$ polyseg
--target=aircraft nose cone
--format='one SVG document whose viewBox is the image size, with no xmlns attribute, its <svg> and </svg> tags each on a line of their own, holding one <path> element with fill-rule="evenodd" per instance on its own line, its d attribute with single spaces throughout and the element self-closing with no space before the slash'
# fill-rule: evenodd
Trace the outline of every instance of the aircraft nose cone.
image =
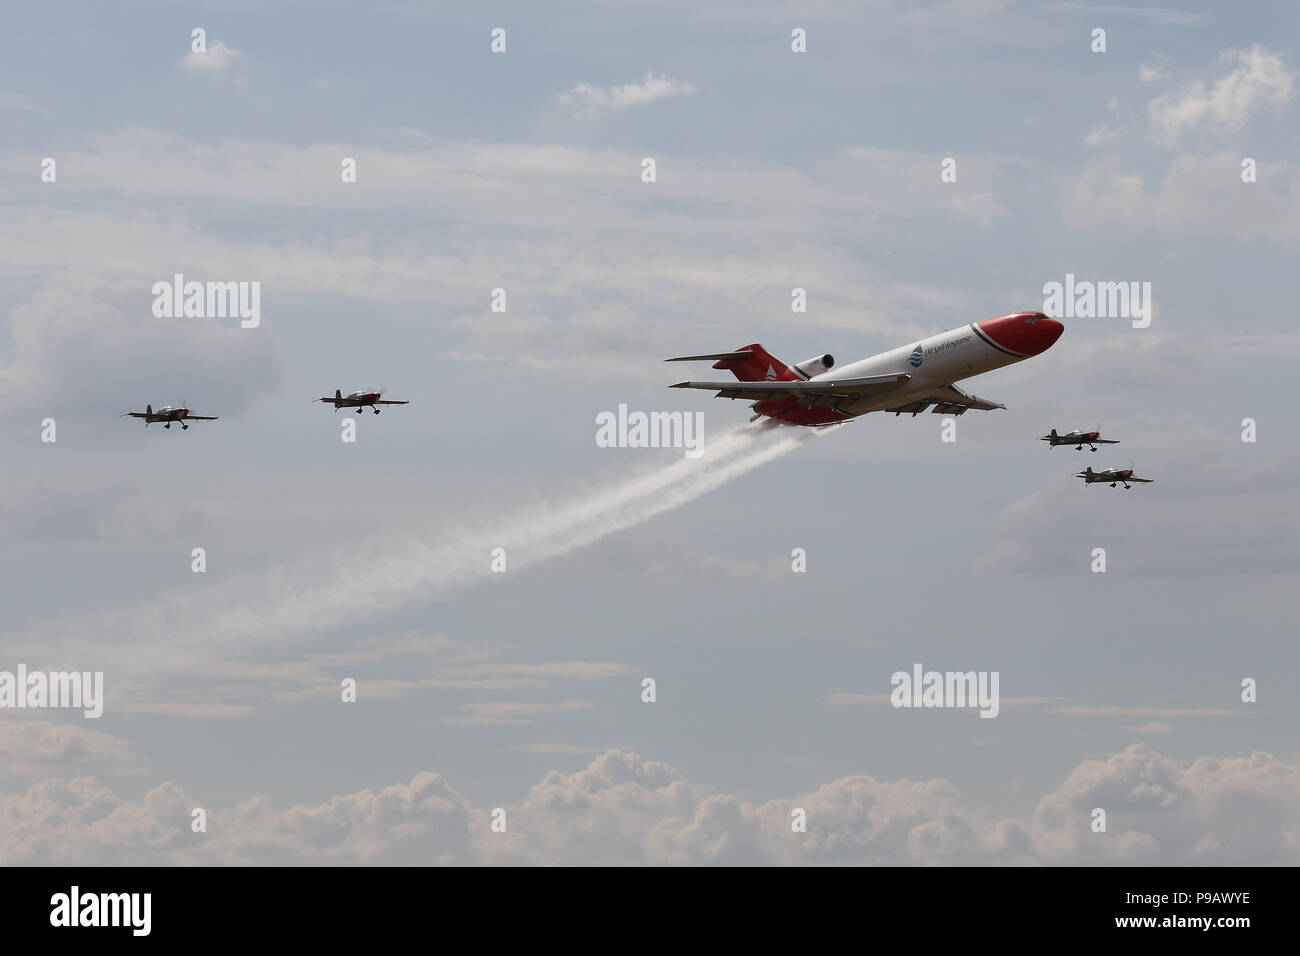
<svg viewBox="0 0 1300 956">
<path fill-rule="evenodd" d="M 1052 346 L 1065 330 L 1063 324 L 1041 312 L 1018 312 L 999 316 L 977 323 L 977 327 L 986 339 L 1003 351 L 1022 357 L 1038 355 Z"/>
<path fill-rule="evenodd" d="M 1041 327 L 1040 331 L 1041 347 L 1038 352 L 1047 351 L 1060 337 L 1064 331 L 1065 327 L 1060 321 L 1050 318 L 1041 318 L 1035 324 Z"/>
</svg>

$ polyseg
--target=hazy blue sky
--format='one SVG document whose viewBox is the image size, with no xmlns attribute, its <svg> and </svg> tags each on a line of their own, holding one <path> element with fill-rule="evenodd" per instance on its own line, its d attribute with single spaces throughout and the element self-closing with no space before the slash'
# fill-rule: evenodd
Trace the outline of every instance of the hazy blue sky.
<svg viewBox="0 0 1300 956">
<path fill-rule="evenodd" d="M 1300 863 L 1300 749 L 1295 611 L 1300 453 L 1290 410 L 1300 339 L 1294 284 L 1300 248 L 1300 151 L 1295 4 L 1142 6 L 967 0 L 929 3 L 624 3 L 30 6 L 10 11 L 0 45 L 1 338 L 0 669 L 104 671 L 106 713 L 0 710 L 0 862 Z M 1066 278 L 1151 282 L 1156 314 L 1145 330 L 1119 318 L 1075 319 L 1045 355 L 966 383 L 1008 410 L 965 414 L 945 444 L 939 416 L 870 416 L 822 437 L 728 438 L 747 406 L 665 388 L 685 375 L 662 358 L 761 343 L 788 362 L 829 351 L 845 362 L 998 313 L 1043 307 L 1043 285 Z M 890 708 L 890 675 L 913 667 L 1000 672 L 1001 714 Z M 619 407 L 704 413 L 708 455 L 692 464 L 676 450 L 597 447 L 596 415 Z M 153 317 L 153 282 L 186 279 L 261 282 L 261 322 Z M 358 419 L 356 443 L 340 441 L 341 414 L 311 399 L 364 386 L 412 403 Z M 178 434 L 118 414 L 180 402 L 221 419 Z M 1082 488 L 1072 471 L 1132 462 L 1155 485 Z M 1077 425 L 1123 440 L 1094 455 L 1033 440 Z M 808 833 L 790 833 L 791 808 L 808 810 Z M 489 571 L 491 548 L 506 548 L 507 572 Z M 344 677 L 358 680 L 358 702 L 339 700 Z M 1107 833 L 1089 830 L 1094 807 L 1108 810 Z M 807 313 L 791 312 L 792 288 L 807 289 Z M 207 833 L 190 831 L 194 807 L 209 812 Z M 507 810 L 507 833 L 490 832 L 494 807 Z M 1242 703 L 1242 679 L 1258 681 L 1258 701 Z"/>
</svg>

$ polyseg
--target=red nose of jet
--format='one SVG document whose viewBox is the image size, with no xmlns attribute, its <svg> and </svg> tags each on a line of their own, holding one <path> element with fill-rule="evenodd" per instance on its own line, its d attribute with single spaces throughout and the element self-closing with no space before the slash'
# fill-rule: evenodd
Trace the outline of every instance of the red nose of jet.
<svg viewBox="0 0 1300 956">
<path fill-rule="evenodd" d="M 1037 356 L 1052 346 L 1065 330 L 1063 324 L 1041 312 L 1015 312 L 977 322 L 976 327 L 987 342 L 1002 351 L 1021 357 Z"/>
</svg>

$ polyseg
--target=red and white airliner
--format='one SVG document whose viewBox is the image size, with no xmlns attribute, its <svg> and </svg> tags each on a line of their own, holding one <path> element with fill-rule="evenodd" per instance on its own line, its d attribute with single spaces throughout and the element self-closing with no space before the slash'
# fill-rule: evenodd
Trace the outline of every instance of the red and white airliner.
<svg viewBox="0 0 1300 956">
<path fill-rule="evenodd" d="M 1063 324 L 1041 312 L 1014 312 L 977 322 L 837 368 L 831 355 L 821 355 L 789 367 L 755 343 L 732 352 L 674 358 L 665 361 L 714 360 L 713 368 L 732 371 L 738 382 L 682 382 L 670 387 L 715 390 L 717 397 L 752 400 L 753 420 L 765 418 L 784 424 L 819 426 L 836 424 L 873 411 L 918 414 L 933 405 L 933 413 L 959 415 L 970 409 L 991 410 L 1006 406 L 968 394 L 955 386 L 955 382 L 1037 356 L 1052 346 L 1064 331 Z"/>
</svg>

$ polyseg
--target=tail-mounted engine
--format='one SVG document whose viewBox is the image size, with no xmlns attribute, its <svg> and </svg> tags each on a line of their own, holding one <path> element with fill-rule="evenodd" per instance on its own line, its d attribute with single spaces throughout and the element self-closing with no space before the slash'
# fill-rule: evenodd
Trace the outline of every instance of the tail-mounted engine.
<svg viewBox="0 0 1300 956">
<path fill-rule="evenodd" d="M 792 367 L 810 378 L 829 370 L 834 364 L 834 358 L 829 354 L 825 354 L 802 361 Z"/>
</svg>

